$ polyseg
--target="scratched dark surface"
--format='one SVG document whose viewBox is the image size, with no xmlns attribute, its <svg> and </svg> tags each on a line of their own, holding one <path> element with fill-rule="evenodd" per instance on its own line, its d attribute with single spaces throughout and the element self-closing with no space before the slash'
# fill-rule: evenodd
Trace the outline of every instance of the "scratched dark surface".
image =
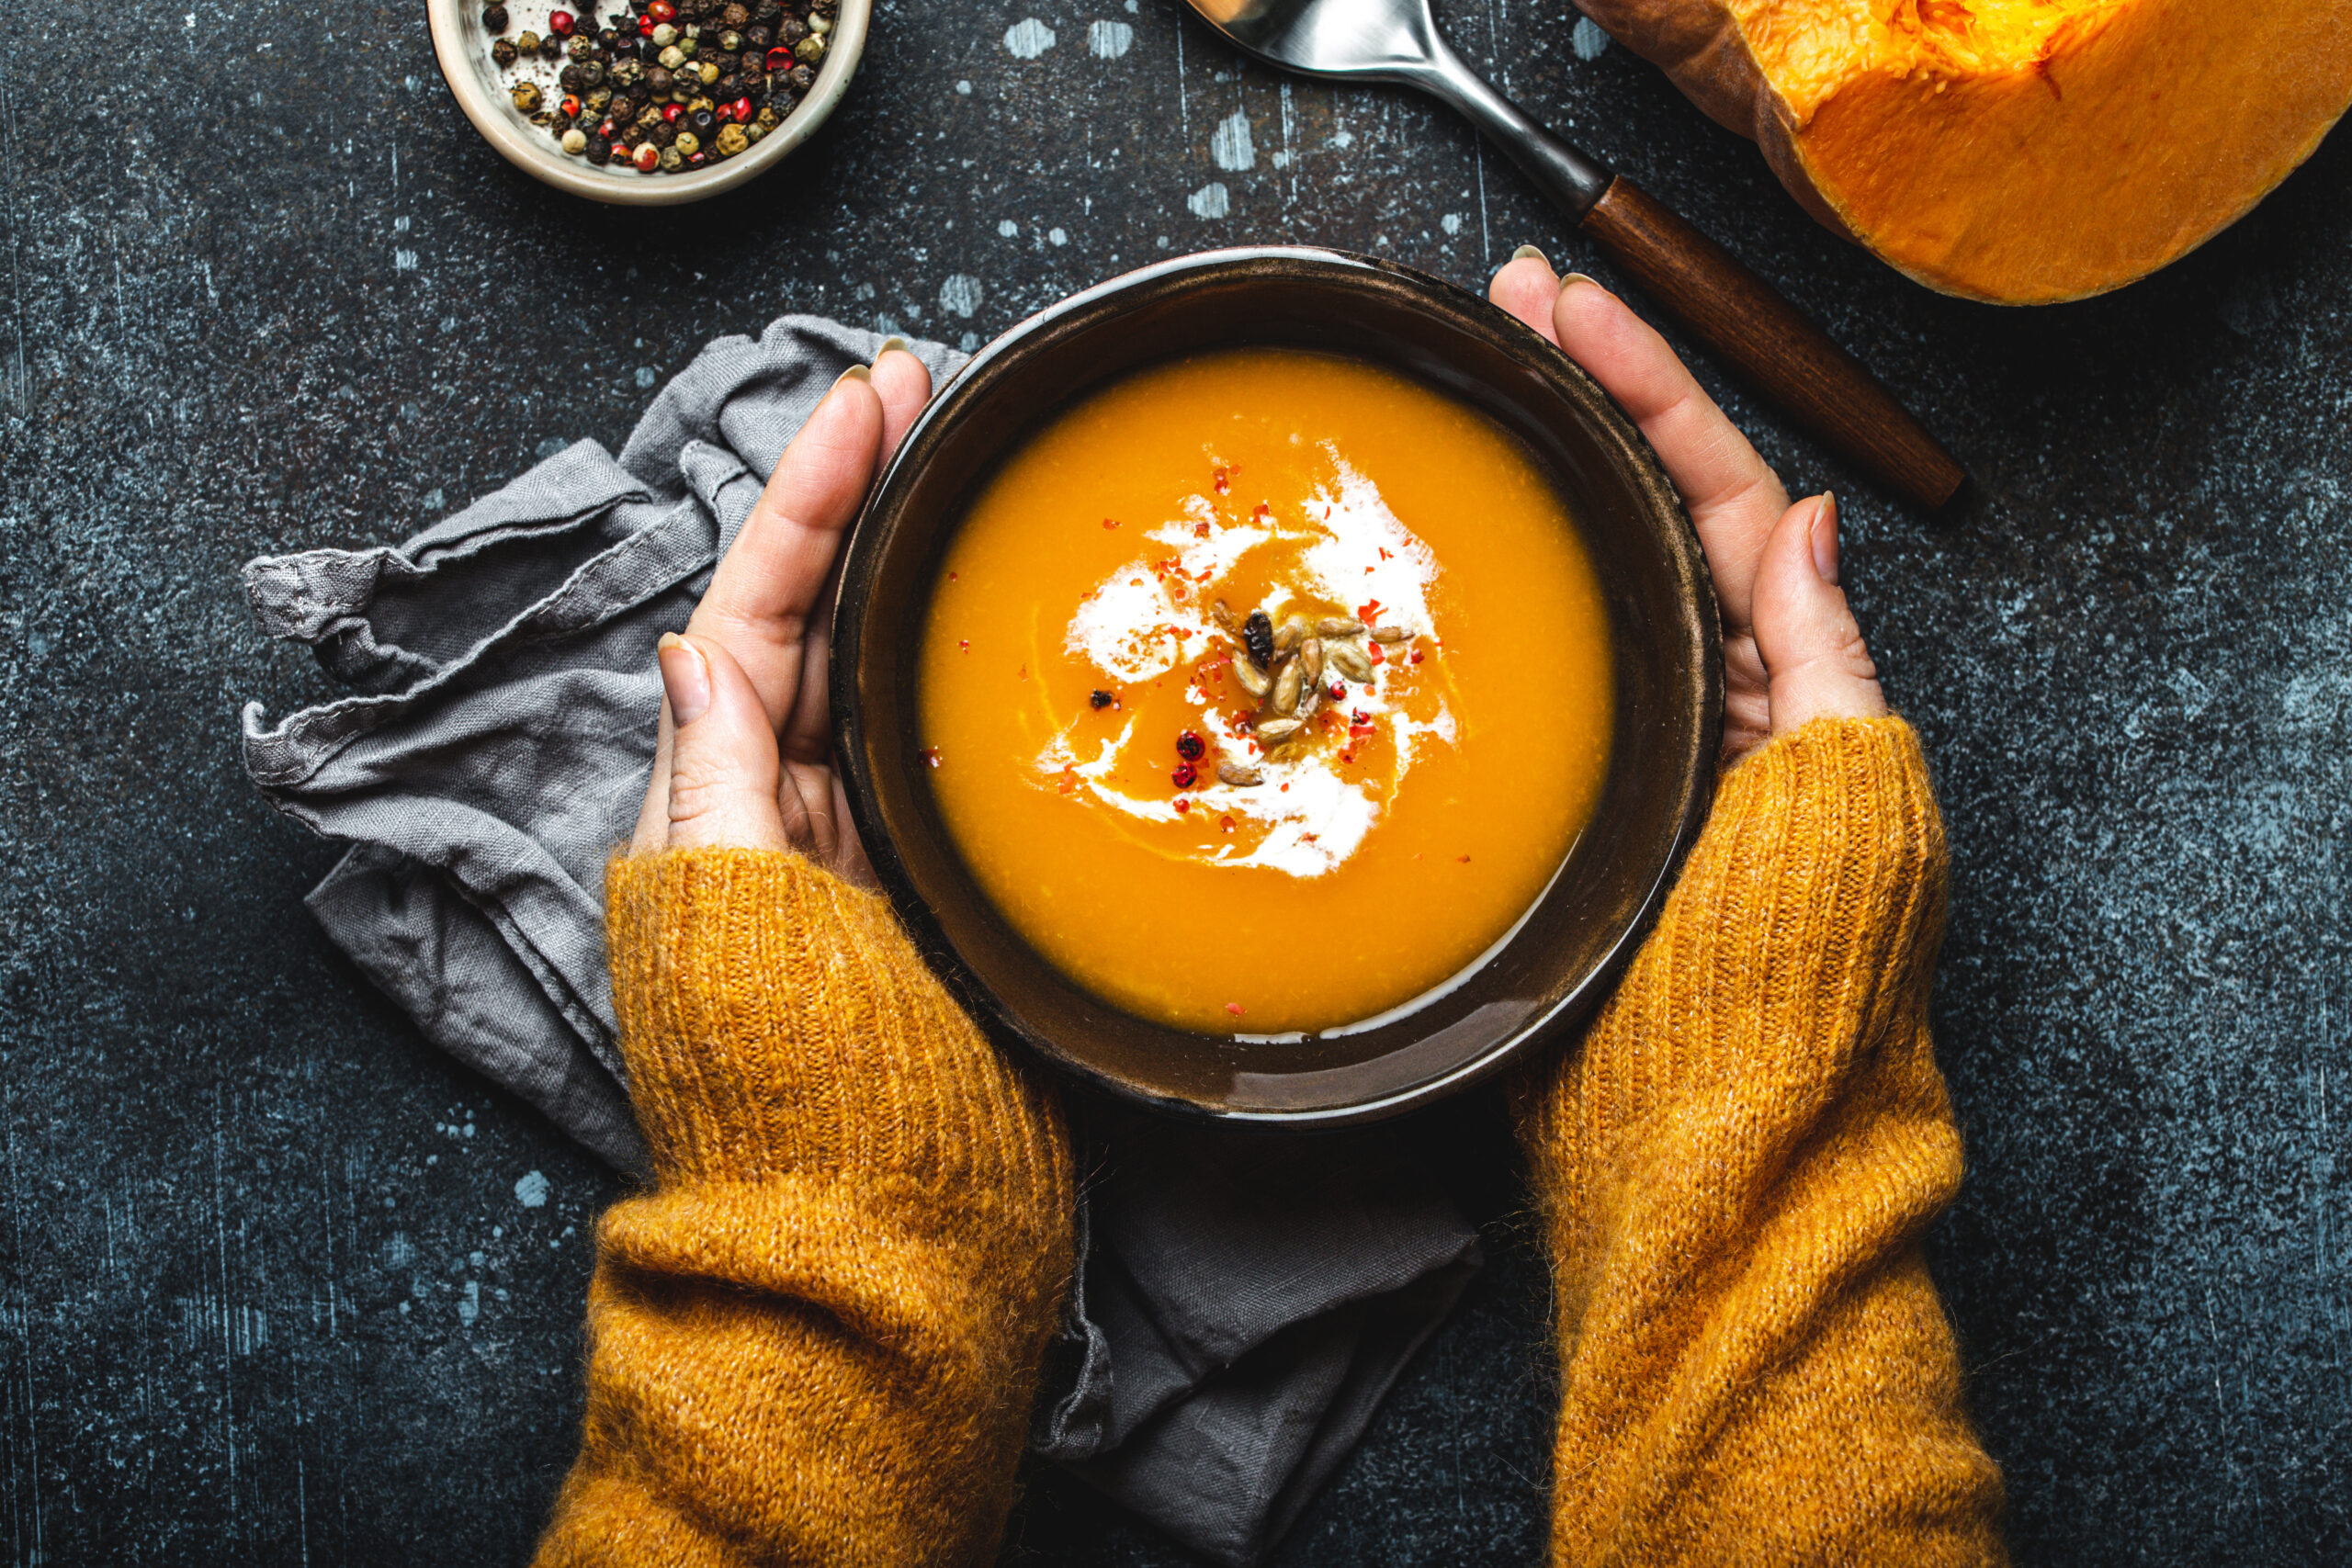
<svg viewBox="0 0 2352 1568">
<path fill-rule="evenodd" d="M 255 695 L 278 711 L 325 689 L 301 658 L 258 644 L 235 584 L 252 554 L 397 538 L 571 438 L 617 442 L 655 385 L 708 339 L 795 307 L 971 343 L 1074 288 L 1167 252 L 1283 238 L 1373 250 L 1476 286 L 1524 239 L 1589 268 L 1591 257 L 1453 120 L 1391 92 L 1286 85 L 1236 60 L 1164 1 L 886 6 L 861 79 L 831 130 L 748 192 L 702 207 L 630 217 L 559 198 L 505 168 L 460 119 L 435 73 L 420 7 L 127 4 L 24 11 L 0 72 L 0 1095 L 6 1122 L 0 1321 L 0 1536 L 13 1563 L 519 1562 L 572 1449 L 588 1233 L 615 1184 L 524 1108 L 445 1062 L 320 939 L 298 900 L 335 853 L 262 809 L 236 767 L 234 710 Z M 1934 525 L 1898 512 L 1731 391 L 1725 400 L 1792 481 L 1845 496 L 1849 577 L 1895 699 L 1923 728 L 1940 773 L 1959 869 L 1937 1015 L 1973 1171 L 1932 1249 L 1971 1363 L 1973 1406 L 2008 1476 L 2018 1559 L 2041 1563 L 2343 1562 L 2352 1551 L 2347 1008 L 2342 853 L 2352 686 L 2352 141 L 2340 132 L 2254 217 L 2154 282 L 2093 303 L 2026 314 L 1942 300 L 1898 279 L 1800 217 L 1755 155 L 1563 7 L 1495 3 L 1448 17 L 1463 48 L 1531 107 L 1727 239 L 1883 371 L 1971 461 L 1987 493 L 1975 513 Z M 1497 1168 L 1496 1264 L 1283 1554 L 1285 1563 L 1523 1562 L 1538 1555 L 1549 1416 L 1543 1268 L 1517 1238 Z M 1007 1551 L 1020 1562 L 1158 1564 L 1182 1559 L 1066 1483 L 1038 1479 Z"/>
</svg>

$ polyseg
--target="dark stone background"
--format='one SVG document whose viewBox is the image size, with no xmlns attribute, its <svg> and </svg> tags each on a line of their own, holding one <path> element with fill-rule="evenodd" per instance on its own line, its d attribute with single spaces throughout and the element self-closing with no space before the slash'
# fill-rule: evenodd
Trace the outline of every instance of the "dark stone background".
<svg viewBox="0 0 2352 1568">
<path fill-rule="evenodd" d="M 1282 238 L 1368 249 L 1476 286 L 1523 239 L 1589 268 L 1592 257 L 1451 118 L 1392 92 L 1286 85 L 1236 60 L 1164 0 L 886 5 L 860 82 L 827 132 L 744 194 L 639 217 L 562 199 L 508 170 L 466 126 L 435 75 L 421 7 L 130 4 L 20 12 L 0 67 L 1 317 L 0 735 L 5 735 L 0 1006 L 6 1221 L 0 1224 L 0 1535 L 14 1563 L 518 1562 L 571 1451 L 588 1231 L 615 1184 L 523 1107 L 444 1061 L 318 937 L 298 899 L 335 854 L 262 808 L 236 766 L 234 712 L 255 695 L 279 712 L 326 689 L 301 657 L 259 644 L 235 583 L 252 554 L 397 538 L 572 438 L 617 442 L 650 393 L 707 339 L 800 308 L 937 336 L 987 335 L 1065 293 L 1165 252 Z M 1927 734 L 1958 856 L 1954 919 L 1936 1007 L 1973 1175 L 1933 1243 L 1988 1442 L 2008 1472 L 2018 1556 L 2050 1563 L 2342 1562 L 2352 1551 L 2347 1350 L 2345 818 L 2352 461 L 2352 141 L 2340 132 L 2257 213 L 2156 280 L 2090 304 L 2007 312 L 1930 296 L 1803 219 L 1747 144 L 1715 129 L 1623 48 L 1581 57 L 1564 6 L 1487 5 L 1447 18 L 1463 49 L 1527 104 L 1724 237 L 1870 360 L 1973 464 L 1988 499 L 1942 524 L 1901 513 L 1733 391 L 1725 400 L 1792 482 L 1845 497 L 1849 578 L 1894 697 Z M 1543 1271 L 1511 1213 L 1508 1171 L 1482 1153 L 1497 1262 L 1283 1554 L 1285 1562 L 1530 1562 L 1541 1541 L 1548 1407 Z M 1007 1555 L 1036 1563 L 1173 1563 L 1169 1547 L 1049 1476 L 1035 1484 Z M 1250 166 L 1217 168 L 1211 137 L 1237 113 L 1250 125 Z M 1033 62 L 1004 49 L 1007 27 L 1034 15 L 1059 41 Z M 1123 57 L 1089 51 L 1090 20 L 1134 27 Z M 950 276 L 979 283 L 968 319 L 941 303 Z M 1185 199 L 1217 180 L 1230 214 L 1204 220 Z"/>
</svg>

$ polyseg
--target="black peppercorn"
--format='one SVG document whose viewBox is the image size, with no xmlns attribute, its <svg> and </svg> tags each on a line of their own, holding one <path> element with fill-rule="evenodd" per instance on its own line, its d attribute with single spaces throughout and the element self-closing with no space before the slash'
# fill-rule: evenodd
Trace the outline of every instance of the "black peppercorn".
<svg viewBox="0 0 2352 1568">
<path fill-rule="evenodd" d="M 591 164 L 600 165 L 609 163 L 612 156 L 612 143 L 607 140 L 599 136 L 590 138 L 586 146 L 586 157 Z"/>
<path fill-rule="evenodd" d="M 786 15 L 777 25 L 775 31 L 775 40 L 780 45 L 794 45 L 808 35 L 808 29 L 805 22 L 797 17 Z"/>
<path fill-rule="evenodd" d="M 754 54 L 763 53 L 773 41 L 774 34 L 770 28 L 760 26 L 754 26 L 745 30 L 743 36 L 747 52 Z"/>
<path fill-rule="evenodd" d="M 634 58 L 624 58 L 615 62 L 608 71 L 608 78 L 616 87 L 625 88 L 632 86 L 643 79 L 645 73 L 643 65 Z"/>
<path fill-rule="evenodd" d="M 492 42 L 491 51 L 493 62 L 502 68 L 511 67 L 516 60 L 518 53 L 514 41 L 502 37 Z"/>
<path fill-rule="evenodd" d="M 649 94 L 656 100 L 669 96 L 673 88 L 673 77 L 672 72 L 659 64 L 644 71 L 643 84 Z"/>
<path fill-rule="evenodd" d="M 750 9 L 737 0 L 731 0 L 720 8 L 719 19 L 723 27 L 739 29 L 748 25 L 750 18 Z"/>
<path fill-rule="evenodd" d="M 1270 618 L 1263 610 L 1251 610 L 1243 626 L 1243 640 L 1253 660 L 1262 669 L 1272 665 L 1273 628 Z"/>
<path fill-rule="evenodd" d="M 746 50 L 741 54 L 734 69 L 741 77 L 748 83 L 763 75 L 764 71 L 764 61 L 763 52 L 753 50 Z"/>
<path fill-rule="evenodd" d="M 682 118 L 682 123 L 687 123 L 695 134 L 703 141 L 707 141 L 715 136 L 718 123 L 715 114 L 710 107 L 696 108 Z"/>
<path fill-rule="evenodd" d="M 715 97 L 720 102 L 730 102 L 742 95 L 741 84 L 736 75 L 721 75 L 710 89 Z"/>
<path fill-rule="evenodd" d="M 584 90 L 585 85 L 582 78 L 582 67 L 575 64 L 568 64 L 558 73 L 559 84 L 568 92 L 577 92 Z"/>
<path fill-rule="evenodd" d="M 796 92 L 805 94 L 814 83 L 816 72 L 806 64 L 797 64 L 786 73 L 786 79 Z"/>
<path fill-rule="evenodd" d="M 560 58 L 562 52 L 564 41 L 559 35 L 551 32 L 540 40 L 539 51 L 543 59 L 552 62 Z"/>
<path fill-rule="evenodd" d="M 677 127 L 666 119 L 658 119 L 647 129 L 647 138 L 660 147 L 667 148 L 676 140 Z"/>
<path fill-rule="evenodd" d="M 510 21 L 508 12 L 503 5 L 492 4 L 486 6 L 481 13 L 483 27 L 492 34 L 502 34 L 506 31 Z"/>
</svg>

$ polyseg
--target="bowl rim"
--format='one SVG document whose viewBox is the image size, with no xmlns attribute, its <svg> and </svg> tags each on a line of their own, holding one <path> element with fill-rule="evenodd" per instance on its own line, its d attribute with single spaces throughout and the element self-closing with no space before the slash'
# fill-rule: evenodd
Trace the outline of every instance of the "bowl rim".
<svg viewBox="0 0 2352 1568">
<path fill-rule="evenodd" d="M 1509 313 L 1447 280 L 1380 258 L 1318 245 L 1233 246 L 1168 258 L 1082 289 L 1025 318 L 978 350 L 936 390 L 904 435 L 853 524 L 831 605 L 829 682 L 838 761 L 853 820 L 880 886 L 931 968 L 995 1038 L 1012 1041 L 1054 1069 L 1122 1102 L 1185 1119 L 1273 1130 L 1335 1131 L 1394 1117 L 1472 1088 L 1598 1009 L 1654 926 L 1710 813 L 1717 785 L 1724 688 L 1719 609 L 1703 548 L 1679 492 L 1634 419 L 1584 368 Z M 1467 1060 L 1404 1088 L 1366 1100 L 1295 1109 L 1237 1107 L 1148 1091 L 1057 1045 L 1025 1022 L 958 949 L 924 898 L 888 830 L 866 756 L 868 730 L 861 706 L 859 656 L 866 632 L 866 599 L 882 565 L 873 519 L 906 471 L 922 462 L 933 433 L 988 382 L 989 371 L 1039 334 L 1125 296 L 1271 263 L 1345 275 L 1380 276 L 1525 335 L 1530 352 L 1550 356 L 1551 369 L 1581 385 L 1589 407 L 1625 450 L 1641 500 L 1668 524 L 1696 594 L 1702 642 L 1697 741 L 1670 842 L 1634 914 L 1579 984 Z"/>
<path fill-rule="evenodd" d="M 469 26 L 469 11 L 477 0 L 428 0 L 428 19 L 436 65 L 454 99 L 478 133 L 510 164 L 550 186 L 606 205 L 651 207 L 684 204 L 720 195 L 755 177 L 814 135 L 842 101 L 859 66 L 869 30 L 873 0 L 839 0 L 831 43 L 809 91 L 775 130 L 747 152 L 705 170 L 682 175 L 621 175 L 564 153 L 489 89 L 475 64 L 477 29 Z"/>
</svg>

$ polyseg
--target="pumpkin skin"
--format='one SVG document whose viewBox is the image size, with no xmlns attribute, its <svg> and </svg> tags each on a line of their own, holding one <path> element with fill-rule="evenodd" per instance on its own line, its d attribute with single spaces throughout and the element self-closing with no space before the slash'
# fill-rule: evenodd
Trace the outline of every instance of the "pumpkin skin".
<svg viewBox="0 0 2352 1568">
<path fill-rule="evenodd" d="M 1619 40 L 1657 63 L 1713 118 L 1757 141 L 1781 180 L 1809 211 L 1919 282 L 1946 293 L 1997 303 L 2050 303 L 2106 292 L 2165 266 L 2245 213 L 2310 154 L 2352 101 L 2352 0 L 1577 0 L 1585 13 Z"/>
</svg>

